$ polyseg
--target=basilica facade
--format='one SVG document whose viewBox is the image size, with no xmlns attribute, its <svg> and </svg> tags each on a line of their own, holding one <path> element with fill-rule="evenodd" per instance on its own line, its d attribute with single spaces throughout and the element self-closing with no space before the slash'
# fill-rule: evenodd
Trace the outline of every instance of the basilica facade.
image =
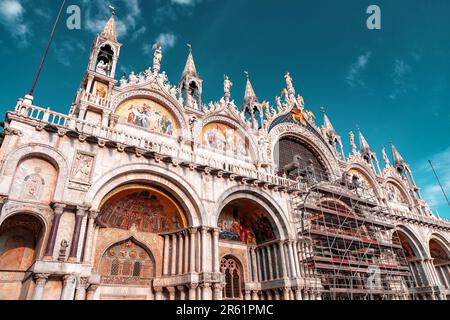
<svg viewBox="0 0 450 320">
<path fill-rule="evenodd" d="M 6 113 L 0 151 L 0 299 L 31 300 L 317 300 L 326 299 L 447 299 L 450 295 L 450 222 L 434 217 L 421 195 L 409 166 L 393 145 L 391 158 L 383 148 L 383 166 L 361 132 L 357 132 L 359 147 L 352 131 L 350 135 L 351 154 L 346 154 L 340 137 L 325 113 L 322 127 L 317 124 L 313 113 L 307 110 L 302 96 L 297 94 L 290 73 L 285 74 L 285 89 L 273 104 L 258 99 L 248 76 L 243 106 L 237 107 L 231 95 L 233 84 L 227 76 L 224 80 L 224 96 L 217 102 L 203 103 L 202 84 L 191 49 L 178 86 L 171 85 L 162 67 L 162 48 L 155 44 L 153 63 L 147 70 L 115 80 L 121 45 L 116 37 L 115 14 L 94 41 L 85 74 L 70 110 L 65 115 L 35 105 L 31 95 L 19 100 L 14 110 Z"/>
</svg>

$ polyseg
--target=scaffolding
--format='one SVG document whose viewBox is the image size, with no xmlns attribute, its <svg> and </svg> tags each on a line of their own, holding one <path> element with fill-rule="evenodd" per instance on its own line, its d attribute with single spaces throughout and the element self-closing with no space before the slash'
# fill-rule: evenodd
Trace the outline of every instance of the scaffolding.
<svg viewBox="0 0 450 320">
<path fill-rule="evenodd" d="M 297 158 L 296 165 L 290 165 L 288 175 L 303 184 L 306 191 L 298 194 L 295 203 L 299 237 L 301 241 L 299 258 L 307 277 L 320 278 L 321 285 L 320 292 L 323 300 L 389 300 L 413 298 L 408 290 L 414 286 L 407 260 L 394 226 L 387 218 L 387 209 L 379 205 L 374 194 L 358 178 L 347 176 L 332 183 L 328 174 L 312 165 L 311 161 L 302 163 Z"/>
</svg>

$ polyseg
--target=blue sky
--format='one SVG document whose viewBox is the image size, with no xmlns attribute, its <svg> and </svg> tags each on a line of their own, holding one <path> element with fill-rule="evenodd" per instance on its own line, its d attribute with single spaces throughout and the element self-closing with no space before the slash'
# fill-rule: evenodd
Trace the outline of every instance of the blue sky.
<svg viewBox="0 0 450 320">
<path fill-rule="evenodd" d="M 151 65 L 152 57 L 149 49 L 157 38 L 164 46 L 163 70 L 167 72 L 172 83 L 177 83 L 183 69 L 187 54 L 186 42 L 192 44 L 198 70 L 204 81 L 204 101 L 217 100 L 222 96 L 224 74 L 229 75 L 234 84 L 232 96 L 239 104 L 242 100 L 245 81 L 244 70 L 249 71 L 256 92 L 260 99 L 273 101 L 275 95 L 279 95 L 284 85 L 283 74 L 290 70 L 297 90 L 304 96 L 307 108 L 319 115 L 323 106 L 343 139 L 348 153 L 348 132 L 359 126 L 381 161 L 381 148 L 393 142 L 411 166 L 425 197 L 441 215 L 450 218 L 450 210 L 427 164 L 428 159 L 432 160 L 448 193 L 450 193 L 450 21 L 450 0 L 417 1 L 347 0 L 343 1 L 319 0 L 154 0 L 111 0 L 117 11 L 120 40 L 123 44 L 119 65 L 119 72 L 142 71 Z M 2 74 L 0 78 L 0 111 L 13 108 L 18 97 L 24 96 L 29 89 L 41 54 L 45 47 L 60 1 L 53 0 L 0 0 L 0 61 Z M 92 39 L 109 17 L 108 0 L 68 0 L 68 4 L 80 5 L 82 14 L 81 30 L 67 30 L 64 15 L 35 94 L 35 103 L 62 112 L 68 111 L 85 69 Z M 382 13 L 382 30 L 368 30 L 366 8 L 372 4 L 379 5 Z"/>
</svg>

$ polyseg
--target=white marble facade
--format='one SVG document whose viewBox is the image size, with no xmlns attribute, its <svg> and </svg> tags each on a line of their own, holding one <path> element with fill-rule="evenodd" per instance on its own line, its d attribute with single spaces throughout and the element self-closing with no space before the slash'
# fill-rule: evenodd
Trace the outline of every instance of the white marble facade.
<svg viewBox="0 0 450 320">
<path fill-rule="evenodd" d="M 31 96 L 20 99 L 13 111 L 7 112 L 0 156 L 0 299 L 58 299 L 67 300 L 104 299 L 207 300 L 212 299 L 281 300 L 322 299 L 320 278 L 306 271 L 298 256 L 302 246 L 296 204 L 300 195 L 308 191 L 308 185 L 281 174 L 277 147 L 282 139 L 294 138 L 301 142 L 323 167 L 328 181 L 336 181 L 347 175 L 356 176 L 361 183 L 355 192 L 369 196 L 388 213 L 384 215 L 404 238 L 414 285 L 409 289 L 417 299 L 446 299 L 450 293 L 450 223 L 432 215 L 415 184 L 409 167 L 394 147 L 392 165 L 383 150 L 386 167 L 381 170 L 375 154 L 360 133 L 360 148 L 356 147 L 352 133 L 352 154 L 347 157 L 342 148 L 342 143 L 327 116 L 322 127 L 316 126 L 313 114 L 305 109 L 303 98 L 296 95 L 290 74 L 286 74 L 286 89 L 273 108 L 267 101 L 260 104 L 248 78 L 244 107 L 238 109 L 231 97 L 232 82 L 225 78 L 223 99 L 203 105 L 201 101 L 202 86 L 191 51 L 179 87 L 170 86 L 162 66 L 161 46 L 155 46 L 154 65 L 144 72 L 114 80 L 121 45 L 115 36 L 115 23 L 113 15 L 104 30 L 95 40 L 84 79 L 68 114 L 61 114 L 35 105 Z"/>
</svg>

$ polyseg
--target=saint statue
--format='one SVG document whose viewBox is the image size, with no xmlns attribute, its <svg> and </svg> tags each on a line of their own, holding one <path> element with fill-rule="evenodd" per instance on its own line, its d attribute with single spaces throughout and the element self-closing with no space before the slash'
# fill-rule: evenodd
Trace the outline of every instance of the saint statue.
<svg viewBox="0 0 450 320">
<path fill-rule="evenodd" d="M 382 152 L 382 156 L 385 163 L 385 165 L 388 169 L 390 166 L 390 161 L 388 156 L 387 155 L 385 147 L 383 147 Z"/>
<path fill-rule="evenodd" d="M 355 137 L 353 132 L 351 130 L 349 134 L 350 138 L 350 142 L 352 153 L 355 155 L 357 152 L 357 148 L 355 142 Z"/>
<path fill-rule="evenodd" d="M 234 84 L 230 81 L 228 76 L 225 76 L 224 85 L 224 96 L 226 101 L 228 102 L 230 98 L 231 94 L 231 89 L 233 85 Z"/>
<path fill-rule="evenodd" d="M 293 82 L 292 77 L 291 77 L 289 72 L 287 72 L 285 76 L 286 84 L 287 86 L 287 90 L 290 95 L 295 95 L 295 90 L 293 86 Z"/>
<path fill-rule="evenodd" d="M 153 65 L 153 70 L 155 74 L 159 73 L 161 65 L 162 57 L 162 48 L 159 44 L 155 44 L 153 47 L 154 51 Z"/>
</svg>

